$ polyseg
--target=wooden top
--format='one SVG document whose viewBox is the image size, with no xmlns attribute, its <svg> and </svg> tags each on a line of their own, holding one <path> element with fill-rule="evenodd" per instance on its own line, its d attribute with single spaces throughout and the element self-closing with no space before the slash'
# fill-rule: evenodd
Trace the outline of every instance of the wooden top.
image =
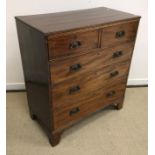
<svg viewBox="0 0 155 155">
<path fill-rule="evenodd" d="M 14 17 L 17 19 L 27 24 L 43 33 L 47 35 L 47 34 L 59 32 L 63 32 L 71 30 L 79 29 L 80 28 L 87 27 L 98 26 L 106 24 L 111 23 L 118 21 L 128 20 L 132 19 L 141 18 L 138 16 L 120 11 L 115 10 L 103 7 L 98 7 L 100 8 L 96 8 L 83 10 L 55 13 L 43 14 L 36 15 L 22 16 Z"/>
</svg>

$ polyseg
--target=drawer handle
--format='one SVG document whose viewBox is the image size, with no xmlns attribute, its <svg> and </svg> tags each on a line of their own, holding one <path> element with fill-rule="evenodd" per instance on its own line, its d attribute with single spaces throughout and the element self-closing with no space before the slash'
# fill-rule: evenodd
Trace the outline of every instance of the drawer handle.
<svg viewBox="0 0 155 155">
<path fill-rule="evenodd" d="M 115 91 L 111 91 L 107 93 L 106 96 L 108 97 L 112 97 L 117 93 Z"/>
<path fill-rule="evenodd" d="M 110 73 L 110 77 L 114 77 L 118 75 L 120 73 L 117 71 L 113 71 L 115 72 Z"/>
<path fill-rule="evenodd" d="M 80 91 L 80 87 L 78 86 L 73 86 L 75 87 L 71 87 L 69 91 L 70 94 L 72 94 L 76 92 Z"/>
<path fill-rule="evenodd" d="M 75 64 L 71 66 L 70 67 L 70 71 L 77 71 L 81 69 L 82 68 L 81 64 Z"/>
<path fill-rule="evenodd" d="M 69 112 L 70 117 L 71 116 L 79 112 L 80 111 L 79 107 L 77 107 L 73 109 Z"/>
<path fill-rule="evenodd" d="M 74 41 L 70 43 L 69 48 L 72 49 L 77 49 L 78 48 L 83 44 L 79 41 Z"/>
<path fill-rule="evenodd" d="M 116 37 L 117 38 L 121 38 L 125 36 L 125 31 L 120 31 L 116 32 L 115 38 Z"/>
<path fill-rule="evenodd" d="M 118 51 L 114 52 L 112 57 L 115 58 L 119 57 L 123 55 L 123 52 L 121 51 Z"/>
</svg>

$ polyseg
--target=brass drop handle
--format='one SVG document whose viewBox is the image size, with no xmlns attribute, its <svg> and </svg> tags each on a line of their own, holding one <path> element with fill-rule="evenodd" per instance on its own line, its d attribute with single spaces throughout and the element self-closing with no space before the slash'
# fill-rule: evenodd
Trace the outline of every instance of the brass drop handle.
<svg viewBox="0 0 155 155">
<path fill-rule="evenodd" d="M 115 38 L 116 37 L 117 38 L 121 38 L 125 36 L 125 31 L 123 30 L 124 31 L 120 31 L 116 32 Z"/>
<path fill-rule="evenodd" d="M 70 71 L 77 71 L 81 69 L 82 67 L 82 65 L 80 64 L 75 64 L 70 66 Z"/>
<path fill-rule="evenodd" d="M 77 49 L 78 48 L 83 44 L 79 41 L 74 41 L 70 43 L 69 48 L 72 49 Z"/>
<path fill-rule="evenodd" d="M 121 51 L 117 51 L 113 53 L 112 57 L 115 58 L 119 57 L 123 55 L 123 52 Z"/>
<path fill-rule="evenodd" d="M 73 109 L 69 112 L 70 117 L 71 116 L 79 112 L 80 111 L 79 107 L 77 107 Z"/>
<path fill-rule="evenodd" d="M 80 91 L 80 86 L 76 85 L 78 86 L 71 87 L 69 90 L 69 94 L 72 94 L 76 92 Z"/>
<path fill-rule="evenodd" d="M 114 77 L 118 75 L 120 73 L 117 71 L 112 72 L 110 73 L 110 77 Z"/>
<path fill-rule="evenodd" d="M 106 96 L 108 97 L 112 97 L 117 93 L 115 91 L 111 91 L 107 93 Z"/>
</svg>

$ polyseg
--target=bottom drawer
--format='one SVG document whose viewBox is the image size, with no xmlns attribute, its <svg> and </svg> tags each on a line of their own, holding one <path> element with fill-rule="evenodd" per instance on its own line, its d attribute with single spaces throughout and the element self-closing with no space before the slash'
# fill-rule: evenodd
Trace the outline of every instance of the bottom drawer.
<svg viewBox="0 0 155 155">
<path fill-rule="evenodd" d="M 66 128 L 67 127 L 79 120 L 89 115 L 106 106 L 114 103 L 115 104 L 119 104 L 117 103 L 123 102 L 124 95 L 126 84 L 124 83 L 118 83 L 114 86 L 108 86 L 105 88 L 104 88 L 98 92 L 94 92 L 94 95 L 90 97 L 84 101 L 75 105 L 68 107 L 68 109 L 63 109 L 63 107 L 60 111 L 60 109 L 53 112 L 54 122 L 54 129 Z"/>
</svg>

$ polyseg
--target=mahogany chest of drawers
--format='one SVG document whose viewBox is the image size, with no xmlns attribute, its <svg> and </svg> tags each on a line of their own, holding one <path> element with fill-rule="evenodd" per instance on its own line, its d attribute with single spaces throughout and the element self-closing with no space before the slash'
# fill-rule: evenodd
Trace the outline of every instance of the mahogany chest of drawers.
<svg viewBox="0 0 155 155">
<path fill-rule="evenodd" d="M 122 108 L 131 59 L 134 47 L 140 17 L 131 14 L 102 7 L 91 9 L 58 13 L 45 14 L 25 16 L 20 16 L 16 17 L 16 21 L 20 48 L 24 73 L 29 108 L 31 118 L 37 120 L 45 130 L 49 138 L 51 144 L 54 146 L 59 143 L 61 134 L 67 128 L 80 120 L 101 109 L 109 105 L 113 105 L 118 109 Z"/>
</svg>

